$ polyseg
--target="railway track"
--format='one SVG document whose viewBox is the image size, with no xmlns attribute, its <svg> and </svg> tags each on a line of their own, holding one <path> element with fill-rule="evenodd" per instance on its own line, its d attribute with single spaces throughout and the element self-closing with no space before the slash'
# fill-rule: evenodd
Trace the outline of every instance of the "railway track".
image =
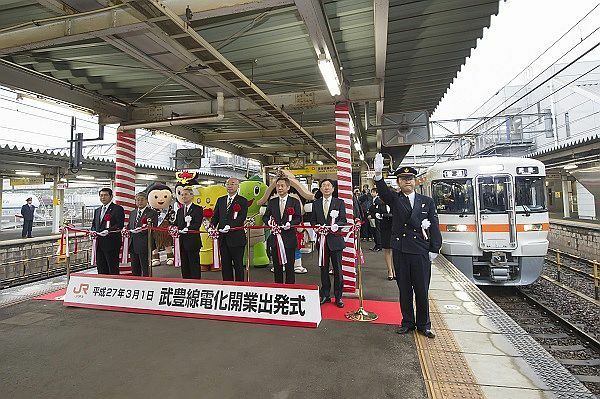
<svg viewBox="0 0 600 399">
<path fill-rule="evenodd" d="M 600 343 L 596 335 L 590 332 L 588 326 L 582 325 L 581 321 L 573 318 L 555 307 L 552 297 L 542 297 L 525 289 L 503 287 L 485 287 L 484 291 L 493 300 L 528 333 L 591 391 L 596 395 L 600 395 Z"/>
</svg>

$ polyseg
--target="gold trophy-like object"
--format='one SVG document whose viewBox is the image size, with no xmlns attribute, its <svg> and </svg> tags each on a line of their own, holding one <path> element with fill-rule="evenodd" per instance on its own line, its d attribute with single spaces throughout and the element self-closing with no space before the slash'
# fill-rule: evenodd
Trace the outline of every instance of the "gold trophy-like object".
<svg viewBox="0 0 600 399">
<path fill-rule="evenodd" d="M 375 320 L 379 317 L 377 314 L 368 311 L 363 308 L 363 298 L 362 275 L 362 259 L 361 255 L 362 251 L 360 243 L 360 230 L 357 230 L 355 237 L 355 248 L 357 251 L 357 281 L 358 285 L 359 307 L 356 311 L 351 312 L 347 312 L 345 315 L 346 318 L 353 321 L 370 322 Z"/>
</svg>

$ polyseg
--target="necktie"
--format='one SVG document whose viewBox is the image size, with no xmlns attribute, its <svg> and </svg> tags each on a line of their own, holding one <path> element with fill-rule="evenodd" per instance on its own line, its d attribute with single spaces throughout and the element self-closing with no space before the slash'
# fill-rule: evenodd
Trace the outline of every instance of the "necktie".
<svg viewBox="0 0 600 399">
<path fill-rule="evenodd" d="M 228 197 L 227 207 L 227 211 L 228 211 L 232 203 L 233 198 L 232 197 Z"/>
<path fill-rule="evenodd" d="M 136 217 L 135 227 L 138 227 L 141 217 L 141 216 L 143 212 L 141 209 L 138 209 Z"/>
<path fill-rule="evenodd" d="M 106 211 L 106 205 L 103 205 L 100 217 L 100 222 L 102 222 L 104 218 Z"/>
<path fill-rule="evenodd" d="M 284 216 L 285 206 L 286 202 L 285 199 L 280 199 L 280 206 L 279 204 L 280 210 L 280 215 L 282 219 Z"/>
<path fill-rule="evenodd" d="M 406 203 L 408 204 L 410 210 L 411 208 L 412 210 L 412 206 L 410 200 L 408 196 L 404 195 Z"/>
<path fill-rule="evenodd" d="M 329 199 L 324 199 L 324 215 L 326 219 L 328 217 L 329 209 Z"/>
</svg>

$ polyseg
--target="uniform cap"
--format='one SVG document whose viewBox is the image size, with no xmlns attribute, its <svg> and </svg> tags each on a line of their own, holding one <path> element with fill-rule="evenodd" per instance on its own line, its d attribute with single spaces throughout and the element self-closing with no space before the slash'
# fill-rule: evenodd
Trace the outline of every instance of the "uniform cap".
<svg viewBox="0 0 600 399">
<path fill-rule="evenodd" d="M 395 171 L 394 174 L 397 177 L 407 175 L 416 176 L 418 171 L 414 168 L 409 166 L 402 166 Z"/>
</svg>

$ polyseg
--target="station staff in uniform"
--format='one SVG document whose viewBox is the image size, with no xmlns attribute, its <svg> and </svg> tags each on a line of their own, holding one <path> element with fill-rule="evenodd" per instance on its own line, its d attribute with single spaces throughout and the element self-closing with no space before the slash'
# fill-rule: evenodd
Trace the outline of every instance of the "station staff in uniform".
<svg viewBox="0 0 600 399">
<path fill-rule="evenodd" d="M 274 269 L 274 281 L 277 283 L 283 283 L 283 267 L 285 266 L 285 284 L 295 284 L 295 273 L 294 269 L 295 257 L 295 251 L 297 247 L 296 229 L 290 226 L 301 224 L 302 218 L 300 201 L 288 195 L 290 187 L 290 180 L 284 177 L 279 177 L 276 182 L 276 189 L 278 196 L 269 200 L 263 218 L 263 222 L 267 225 L 271 217 L 274 218 L 277 225 L 282 226 L 281 236 L 284 244 L 287 261 L 285 265 L 280 265 L 277 252 L 277 248 L 275 240 L 275 235 L 271 234 L 268 239 L 272 257 Z M 292 215 L 291 222 L 289 219 L 288 209 L 291 209 Z"/>
<path fill-rule="evenodd" d="M 439 253 L 442 244 L 442 240 L 438 218 L 433 200 L 414 191 L 416 182 L 416 170 L 411 167 L 402 167 L 396 172 L 397 182 L 401 192 L 397 194 L 391 191 L 387 186 L 382 176 L 383 158 L 381 154 L 376 154 L 374 165 L 376 186 L 381 199 L 392 208 L 392 225 L 391 244 L 393 251 L 393 260 L 400 297 L 400 304 L 403 318 L 398 333 L 404 334 L 416 328 L 418 332 L 429 338 L 436 337 L 431 328 L 428 304 L 428 292 L 431 274 L 431 262 Z M 416 320 L 413 306 L 413 291 L 416 304 Z"/>
<path fill-rule="evenodd" d="M 135 196 L 136 206 L 129 214 L 128 229 L 132 232 L 130 243 L 130 252 L 132 271 L 133 276 L 149 276 L 148 241 L 148 234 L 151 233 L 147 230 L 142 230 L 144 224 L 148 224 L 148 220 L 155 228 L 158 224 L 158 213 L 153 209 L 148 206 L 147 192 L 140 192 Z M 154 240 L 152 240 L 152 249 L 154 249 Z"/>
<path fill-rule="evenodd" d="M 245 247 L 247 242 L 247 238 L 244 230 L 228 231 L 232 228 L 237 227 L 243 227 L 247 216 L 248 208 L 248 200 L 238 194 L 239 184 L 239 179 L 231 177 L 226 181 L 226 189 L 228 194 L 217 199 L 211 224 L 222 231 L 219 237 L 219 245 L 222 267 L 222 275 L 224 281 L 244 281 L 244 275 L 243 258 Z"/>
<path fill-rule="evenodd" d="M 323 179 L 320 183 L 320 190 L 324 196 L 314 201 L 311 216 L 311 225 L 326 225 L 331 226 L 331 232 L 325 236 L 326 243 L 325 258 L 325 264 L 321 266 L 321 279 L 320 302 L 322 304 L 330 302 L 330 298 L 331 284 L 329 274 L 329 263 L 331 263 L 333 270 L 335 303 L 339 308 L 343 308 L 344 304 L 342 299 L 343 287 L 343 279 L 341 266 L 342 256 L 342 252 L 345 246 L 344 236 L 335 234 L 341 226 L 347 225 L 346 212 L 344 201 L 338 198 L 333 197 L 334 183 L 331 179 Z M 339 213 L 333 225 L 330 213 L 335 210 Z M 322 236 L 318 235 L 318 240 L 322 239 Z"/>
<path fill-rule="evenodd" d="M 23 218 L 22 238 L 32 238 L 32 230 L 35 211 L 35 207 L 32 203 L 32 198 L 28 197 L 26 200 L 26 204 L 23 205 L 21 209 L 21 214 Z"/>
<path fill-rule="evenodd" d="M 96 231 L 98 235 L 96 247 L 96 258 L 98 274 L 104 274 L 119 275 L 119 258 L 121 246 L 121 231 L 124 226 L 124 211 L 123 207 L 112 202 L 113 194 L 112 189 L 108 188 L 102 188 L 99 192 L 100 201 L 103 205 L 95 210 L 91 228 L 92 231 Z"/>
<path fill-rule="evenodd" d="M 188 230 L 192 230 L 199 231 L 203 218 L 203 208 L 193 203 L 193 191 L 191 186 L 185 186 L 181 192 L 181 198 L 183 205 L 177 211 L 175 223 L 180 232 L 179 242 L 181 261 L 181 273 L 183 279 L 201 279 L 200 256 L 200 250 L 202 246 L 200 234 L 196 233 L 192 233 L 188 234 Z M 189 224 L 185 219 L 189 216 Z"/>
</svg>

